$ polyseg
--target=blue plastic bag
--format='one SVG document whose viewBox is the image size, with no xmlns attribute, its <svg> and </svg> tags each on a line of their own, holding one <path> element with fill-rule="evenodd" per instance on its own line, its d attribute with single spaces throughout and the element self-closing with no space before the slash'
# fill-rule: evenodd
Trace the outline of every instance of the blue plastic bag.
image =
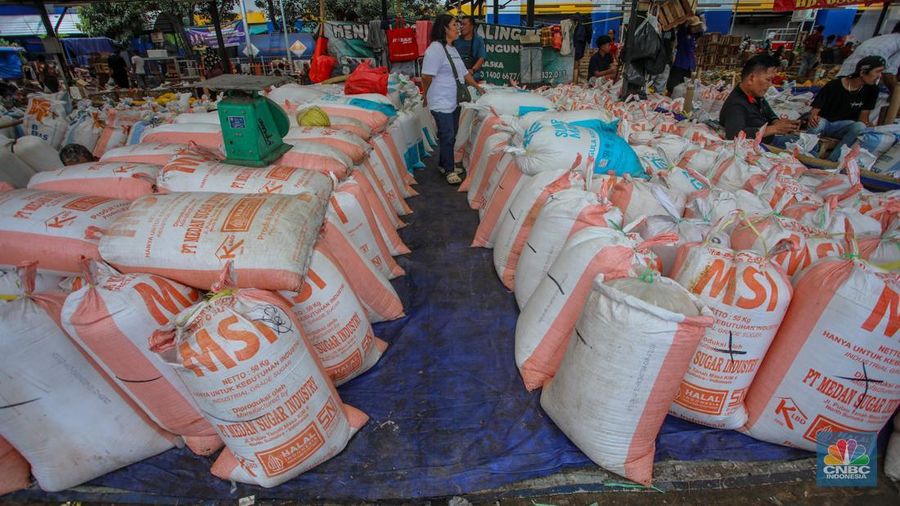
<svg viewBox="0 0 900 506">
<path fill-rule="evenodd" d="M 630 175 L 636 178 L 649 178 L 642 165 L 637 155 L 628 143 L 614 132 L 605 131 L 599 134 L 600 140 L 600 146 L 594 169 L 594 174 L 607 174 L 611 169 L 617 176 Z"/>
<path fill-rule="evenodd" d="M 389 117 L 393 117 L 397 115 L 396 109 L 394 106 L 370 100 L 357 98 L 352 98 L 348 101 L 348 105 L 359 107 L 369 110 L 377 111 L 382 113 Z"/>
<path fill-rule="evenodd" d="M 599 119 L 593 119 L 587 120 L 581 120 L 569 122 L 569 124 L 575 125 L 580 127 L 592 129 L 602 135 L 603 134 L 609 132 L 617 135 L 619 119 L 616 119 L 611 122 L 606 122 Z"/>
</svg>

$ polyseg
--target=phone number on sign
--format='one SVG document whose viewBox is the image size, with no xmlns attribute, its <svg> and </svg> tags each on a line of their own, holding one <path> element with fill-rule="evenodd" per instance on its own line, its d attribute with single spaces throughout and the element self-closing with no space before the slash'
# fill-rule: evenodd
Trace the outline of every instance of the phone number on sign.
<svg viewBox="0 0 900 506">
<path fill-rule="evenodd" d="M 485 79 L 508 81 L 509 79 L 519 80 L 519 73 L 517 72 L 482 71 Z M 568 71 L 544 71 L 541 75 L 543 80 L 555 80 L 569 77 L 568 76 Z"/>
</svg>

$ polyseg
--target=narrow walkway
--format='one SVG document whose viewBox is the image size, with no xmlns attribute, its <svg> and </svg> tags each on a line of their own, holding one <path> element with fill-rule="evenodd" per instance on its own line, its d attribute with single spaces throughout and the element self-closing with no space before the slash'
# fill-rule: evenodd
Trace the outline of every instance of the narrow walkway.
<svg viewBox="0 0 900 506">
<path fill-rule="evenodd" d="M 492 250 L 469 247 L 478 223 L 478 213 L 469 208 L 465 196 L 438 176 L 432 157 L 426 170 L 416 171 L 418 196 L 408 201 L 414 210 L 401 234 L 413 253 L 397 259 L 408 273 L 394 282 L 409 316 L 397 321 L 376 325 L 376 334 L 391 345 L 374 369 L 338 389 L 344 401 L 366 412 L 371 418 L 340 455 L 293 480 L 270 490 L 224 482 L 209 474 L 213 459 L 195 456 L 185 449 L 173 450 L 95 480 L 76 493 L 46 494 L 29 490 L 17 496 L 23 499 L 131 502 L 184 502 L 188 500 L 229 500 L 255 495 L 257 499 L 321 500 L 409 499 L 457 495 L 488 489 L 573 468 L 597 469 L 555 426 L 539 407 L 539 393 L 526 393 L 514 363 L 514 330 L 518 312 L 512 294 L 503 287 L 493 269 Z M 711 430 L 669 418 L 658 441 L 657 460 L 782 460 L 810 454 L 755 441 L 735 432 Z M 110 487 L 107 491 L 87 487 Z"/>
</svg>

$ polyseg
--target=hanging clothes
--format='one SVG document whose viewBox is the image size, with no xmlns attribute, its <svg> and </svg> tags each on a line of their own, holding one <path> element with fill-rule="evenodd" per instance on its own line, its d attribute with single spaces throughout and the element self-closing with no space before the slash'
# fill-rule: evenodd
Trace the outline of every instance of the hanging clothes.
<svg viewBox="0 0 900 506">
<path fill-rule="evenodd" d="M 387 38 L 382 26 L 381 20 L 371 20 L 369 24 L 368 36 L 365 43 L 372 49 L 375 59 L 375 66 L 388 66 L 387 42 Z"/>
<path fill-rule="evenodd" d="M 590 48 L 593 31 L 592 25 L 589 17 L 583 14 L 577 14 L 576 23 L 573 37 L 575 49 L 575 59 L 579 60 L 584 56 L 586 48 Z"/>
<path fill-rule="evenodd" d="M 551 26 L 545 26 L 540 29 L 540 38 L 542 47 L 553 47 L 553 39 L 551 30 Z"/>
<path fill-rule="evenodd" d="M 567 56 L 573 53 L 573 38 L 575 27 L 574 21 L 570 19 L 565 19 L 560 22 L 560 25 L 562 36 L 560 51 L 560 56 Z"/>
<path fill-rule="evenodd" d="M 415 22 L 416 39 L 420 55 L 424 55 L 430 42 L 430 34 L 432 27 L 432 20 L 419 20 Z"/>
</svg>

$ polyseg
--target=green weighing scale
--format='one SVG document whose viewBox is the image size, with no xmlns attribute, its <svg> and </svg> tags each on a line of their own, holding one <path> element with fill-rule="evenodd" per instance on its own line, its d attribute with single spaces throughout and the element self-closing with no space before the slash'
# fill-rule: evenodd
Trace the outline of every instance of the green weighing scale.
<svg viewBox="0 0 900 506">
<path fill-rule="evenodd" d="M 290 120 L 284 111 L 274 102 L 258 93 L 265 88 L 289 81 L 286 77 L 223 74 L 214 78 L 196 83 L 194 87 L 225 91 L 225 96 L 218 104 L 217 108 L 223 135 L 227 163 L 246 166 L 259 167 L 270 165 L 291 148 L 290 144 L 285 144 L 282 140 L 290 128 Z"/>
</svg>

